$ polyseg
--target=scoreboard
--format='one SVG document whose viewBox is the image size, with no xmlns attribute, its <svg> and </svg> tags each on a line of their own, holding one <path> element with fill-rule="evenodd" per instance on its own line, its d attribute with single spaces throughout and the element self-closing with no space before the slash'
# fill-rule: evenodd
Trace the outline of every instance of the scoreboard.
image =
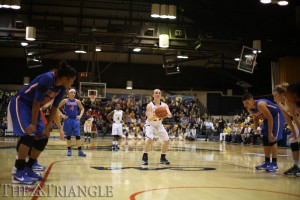
<svg viewBox="0 0 300 200">
<path fill-rule="evenodd" d="M 91 80 L 91 73 L 89 72 L 78 72 L 78 82 L 90 82 Z"/>
</svg>

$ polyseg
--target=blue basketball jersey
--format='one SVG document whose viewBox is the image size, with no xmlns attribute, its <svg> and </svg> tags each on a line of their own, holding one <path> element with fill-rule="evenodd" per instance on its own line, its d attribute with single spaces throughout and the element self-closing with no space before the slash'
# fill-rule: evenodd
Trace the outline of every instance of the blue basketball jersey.
<svg viewBox="0 0 300 200">
<path fill-rule="evenodd" d="M 265 136 L 263 137 L 268 137 L 269 131 L 268 122 L 260 111 L 258 110 L 257 105 L 258 103 L 262 101 L 266 102 L 268 110 L 269 110 L 273 118 L 273 122 L 272 133 L 276 140 L 277 141 L 281 140 L 283 138 L 282 134 L 284 122 L 284 117 L 279 107 L 274 103 L 268 100 L 264 99 L 257 99 L 259 100 L 255 100 L 255 102 L 256 108 L 252 109 L 250 109 L 251 114 L 261 119 L 264 119 L 261 133 Z"/>
<path fill-rule="evenodd" d="M 263 101 L 267 103 L 267 107 L 270 112 L 272 116 L 276 116 L 279 112 L 281 115 L 281 111 L 277 104 L 274 103 L 268 100 L 264 99 L 257 99 L 259 100 L 255 100 L 255 104 L 256 108 L 252 109 L 250 109 L 250 111 L 252 115 L 257 117 L 261 119 L 264 119 L 264 117 L 262 113 L 258 110 L 257 105 L 259 102 Z"/>
<path fill-rule="evenodd" d="M 35 78 L 32 82 L 17 93 L 16 96 L 20 96 L 22 101 L 28 105 L 32 105 L 34 100 L 36 100 L 41 103 L 41 107 L 49 102 L 53 99 L 54 99 L 53 106 L 57 107 L 62 99 L 65 93 L 66 89 L 62 86 L 55 86 L 55 75 L 53 71 L 52 72 L 48 72 L 40 75 Z"/>
<path fill-rule="evenodd" d="M 55 86 L 55 72 L 48 72 L 38 76 L 28 85 L 18 92 L 15 96 L 11 98 L 11 101 L 8 108 L 10 112 L 12 120 L 13 128 L 14 133 L 19 136 L 25 135 L 25 130 L 31 123 L 32 111 L 32 107 L 34 100 L 40 102 L 40 108 L 44 105 L 53 100 L 53 106 L 57 107 L 63 98 L 66 90 L 63 86 Z M 44 126 L 40 113 L 38 116 L 38 123 L 36 126 L 37 131 L 31 134 L 35 135 L 39 135 L 43 134 Z"/>
<path fill-rule="evenodd" d="M 64 107 L 64 111 L 67 116 L 71 118 L 76 118 L 77 114 L 78 106 L 77 100 L 75 98 L 72 100 L 68 99 Z"/>
</svg>

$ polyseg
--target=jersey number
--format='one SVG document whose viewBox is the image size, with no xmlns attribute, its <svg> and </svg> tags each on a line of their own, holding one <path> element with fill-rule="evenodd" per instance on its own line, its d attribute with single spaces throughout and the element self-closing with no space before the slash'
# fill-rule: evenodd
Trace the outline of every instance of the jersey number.
<svg viewBox="0 0 300 200">
<path fill-rule="evenodd" d="M 73 112 L 74 108 L 74 106 L 73 104 L 70 108 L 70 110 L 72 110 Z"/>
</svg>

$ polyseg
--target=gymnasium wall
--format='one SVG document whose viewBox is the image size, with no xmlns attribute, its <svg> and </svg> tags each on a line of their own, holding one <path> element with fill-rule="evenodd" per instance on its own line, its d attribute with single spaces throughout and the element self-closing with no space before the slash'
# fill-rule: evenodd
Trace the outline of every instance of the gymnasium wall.
<svg viewBox="0 0 300 200">
<path fill-rule="evenodd" d="M 290 57 L 286 56 L 279 59 L 279 83 L 286 82 L 291 83 L 300 81 L 300 58 L 298 57 Z"/>
</svg>

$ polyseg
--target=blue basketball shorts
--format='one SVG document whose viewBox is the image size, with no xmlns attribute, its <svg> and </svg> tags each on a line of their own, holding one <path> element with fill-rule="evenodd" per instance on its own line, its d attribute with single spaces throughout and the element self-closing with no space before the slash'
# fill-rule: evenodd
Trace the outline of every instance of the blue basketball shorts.
<svg viewBox="0 0 300 200">
<path fill-rule="evenodd" d="M 19 96 L 17 96 L 12 97 L 9 105 L 8 112 L 10 112 L 11 117 L 12 118 L 7 120 L 11 120 L 14 134 L 20 136 L 24 136 L 25 134 L 25 129 L 31 124 L 32 116 L 32 105 L 29 105 L 22 101 L 22 98 Z M 38 119 L 36 129 L 38 130 L 30 135 L 34 136 L 38 136 L 42 134 L 45 127 L 44 123 L 41 117 L 40 112 L 38 115 Z"/>
<path fill-rule="evenodd" d="M 80 121 L 78 119 L 68 118 L 65 121 L 64 119 L 63 125 L 63 129 L 66 136 L 80 136 Z"/>
</svg>

